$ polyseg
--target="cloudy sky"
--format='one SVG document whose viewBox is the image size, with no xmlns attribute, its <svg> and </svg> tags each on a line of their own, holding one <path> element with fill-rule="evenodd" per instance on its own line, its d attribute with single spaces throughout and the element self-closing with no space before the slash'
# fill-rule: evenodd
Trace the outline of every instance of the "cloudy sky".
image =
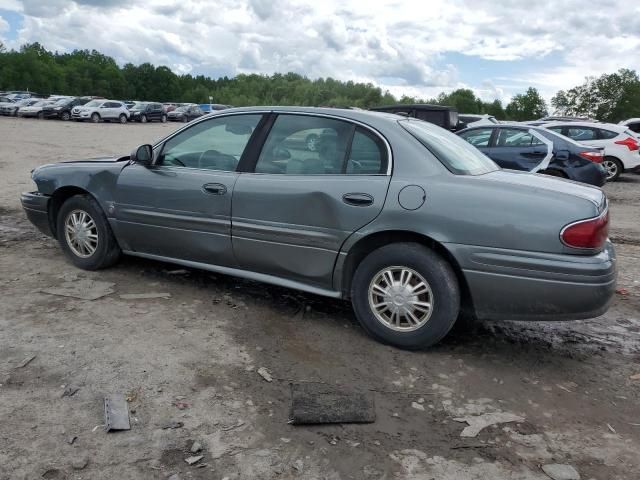
<svg viewBox="0 0 640 480">
<path fill-rule="evenodd" d="M 640 2 L 633 0 L 540 0 L 312 0 L 0 0 L 0 40 L 10 49 L 36 40 L 50 50 L 67 51 L 79 48 L 97 49 L 121 62 L 165 64 L 177 72 L 217 76 L 247 73 L 299 72 L 312 78 L 329 76 L 345 80 L 370 81 L 394 93 L 429 97 L 459 87 L 473 88 L 485 100 L 506 100 L 532 84 L 549 99 L 557 90 L 581 83 L 585 76 L 612 72 L 623 67 L 640 70 Z"/>
</svg>

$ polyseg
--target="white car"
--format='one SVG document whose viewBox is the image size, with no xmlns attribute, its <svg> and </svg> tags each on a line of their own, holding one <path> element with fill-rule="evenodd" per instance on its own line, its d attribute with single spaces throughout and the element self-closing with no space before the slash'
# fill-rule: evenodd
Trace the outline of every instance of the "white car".
<svg viewBox="0 0 640 480">
<path fill-rule="evenodd" d="M 17 112 L 17 116 L 24 117 L 35 117 L 39 119 L 44 119 L 43 108 L 48 105 L 55 103 L 49 100 L 40 100 L 27 106 L 23 106 L 19 108 Z"/>
<path fill-rule="evenodd" d="M 540 126 L 568 137 L 580 143 L 591 146 L 604 148 L 604 156 L 603 165 L 607 171 L 607 181 L 615 181 L 622 173 L 634 171 L 640 172 L 640 146 L 634 132 L 624 125 L 620 125 L 604 123 L 576 122 L 550 122 Z"/>
<path fill-rule="evenodd" d="M 501 123 L 493 116 L 486 114 L 468 114 L 460 113 L 458 116 L 458 129 L 473 127 L 478 126 L 493 125 Z"/>
<path fill-rule="evenodd" d="M 72 119 L 79 121 L 85 120 L 89 120 L 94 123 L 102 121 L 117 121 L 124 124 L 129 120 L 130 113 L 126 106 L 123 102 L 111 100 L 99 99 L 101 100 L 92 100 L 81 106 L 77 106 L 72 109 L 71 115 Z"/>
</svg>

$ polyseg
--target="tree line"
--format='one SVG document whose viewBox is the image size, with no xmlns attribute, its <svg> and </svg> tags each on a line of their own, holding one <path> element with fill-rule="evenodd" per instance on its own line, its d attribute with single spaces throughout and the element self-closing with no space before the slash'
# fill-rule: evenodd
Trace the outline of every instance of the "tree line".
<svg viewBox="0 0 640 480">
<path fill-rule="evenodd" d="M 75 50 L 70 53 L 51 52 L 38 43 L 26 44 L 18 50 L 7 50 L 0 42 L 0 90 L 28 90 L 44 94 L 93 95 L 116 99 L 128 99 L 169 102 L 208 103 L 211 96 L 213 102 L 237 106 L 260 105 L 349 106 L 364 108 L 399 103 L 427 103 L 454 106 L 459 112 L 493 115 L 497 118 L 517 121 L 540 118 L 548 114 L 547 105 L 538 91 L 531 87 L 523 93 L 514 96 L 505 107 L 499 100 L 485 102 L 469 89 L 460 89 L 425 99 L 407 96 L 399 98 L 370 83 L 362 83 L 325 78 L 311 79 L 295 73 L 277 73 L 272 75 L 240 74 L 232 78 L 226 76 L 216 79 L 201 75 L 178 75 L 165 66 L 155 66 L 149 63 L 118 65 L 114 59 L 95 50 Z M 550 102 L 557 114 L 582 115 L 607 121 L 615 121 L 633 116 L 640 116 L 640 81 L 635 71 L 623 69 L 616 73 L 586 80 L 585 84 L 556 94 Z"/>
</svg>

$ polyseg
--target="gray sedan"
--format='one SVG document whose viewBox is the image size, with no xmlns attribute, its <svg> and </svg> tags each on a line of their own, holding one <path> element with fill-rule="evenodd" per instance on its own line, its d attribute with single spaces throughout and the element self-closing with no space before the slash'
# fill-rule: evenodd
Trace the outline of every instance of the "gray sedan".
<svg viewBox="0 0 640 480">
<path fill-rule="evenodd" d="M 189 124 L 152 146 L 144 144 L 129 156 L 44 165 L 32 173 L 38 191 L 22 194 L 22 204 L 30 220 L 45 233 L 57 238 L 64 253 L 75 265 L 89 271 L 109 267 L 124 253 L 257 280 L 350 301 L 363 328 L 377 339 L 407 349 L 434 345 L 449 332 L 462 310 L 471 312 L 480 318 L 546 320 L 580 319 L 600 315 L 608 308 L 616 283 L 615 253 L 608 239 L 608 201 L 600 189 L 542 175 L 504 170 L 458 136 L 423 121 L 383 113 L 332 109 L 283 107 L 229 109 Z M 291 138 L 303 138 L 307 132 L 321 132 L 314 152 Z"/>
</svg>

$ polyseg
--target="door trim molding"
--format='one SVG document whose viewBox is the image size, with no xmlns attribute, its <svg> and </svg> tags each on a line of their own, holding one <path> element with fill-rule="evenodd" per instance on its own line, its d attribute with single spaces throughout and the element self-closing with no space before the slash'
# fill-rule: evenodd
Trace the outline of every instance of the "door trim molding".
<svg viewBox="0 0 640 480">
<path fill-rule="evenodd" d="M 318 295 L 334 298 L 342 298 L 342 292 L 322 288 L 310 285 L 300 282 L 266 274 L 233 268 L 167 257 L 156 255 L 123 250 L 124 254 L 148 259 L 177 264 L 184 266 L 223 274 L 271 284 L 287 288 L 299 290 Z"/>
</svg>

